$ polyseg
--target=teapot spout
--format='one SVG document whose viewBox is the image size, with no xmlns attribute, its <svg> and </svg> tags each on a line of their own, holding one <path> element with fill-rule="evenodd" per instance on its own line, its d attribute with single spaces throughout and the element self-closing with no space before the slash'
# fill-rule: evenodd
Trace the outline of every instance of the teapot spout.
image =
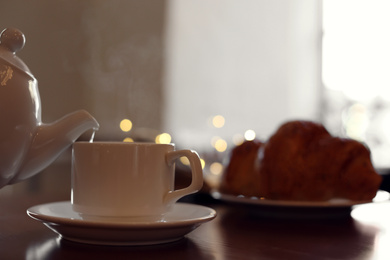
<svg viewBox="0 0 390 260">
<path fill-rule="evenodd" d="M 86 131 L 91 129 L 98 130 L 99 125 L 95 118 L 91 116 L 86 110 L 80 110 L 67 115 L 52 123 L 48 124 L 41 124 L 37 126 L 37 130 L 34 137 L 30 148 L 27 154 L 23 164 L 18 173 L 14 177 L 10 184 L 24 180 L 36 174 L 51 164 L 54 160 Z"/>
</svg>

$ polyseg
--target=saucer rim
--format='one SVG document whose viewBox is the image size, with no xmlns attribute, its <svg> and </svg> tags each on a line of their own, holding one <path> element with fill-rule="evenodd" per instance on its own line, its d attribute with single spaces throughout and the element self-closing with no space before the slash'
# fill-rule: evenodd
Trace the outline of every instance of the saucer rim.
<svg viewBox="0 0 390 260">
<path fill-rule="evenodd" d="M 176 207 L 176 217 L 174 214 L 172 219 L 167 222 L 123 222 L 119 223 L 105 222 L 101 222 L 89 220 L 75 219 L 75 212 L 73 211 L 69 201 L 63 201 L 61 202 L 55 202 L 37 205 L 32 207 L 27 210 L 27 214 L 32 218 L 38 221 L 55 233 L 62 239 L 78 243 L 97 245 L 120 246 L 140 246 L 170 243 L 181 239 L 204 223 L 210 221 L 216 217 L 216 210 L 205 206 L 187 203 L 177 203 L 173 205 Z M 189 215 L 179 215 L 186 210 L 192 209 L 200 217 L 192 217 Z M 55 205 L 54 209 L 46 208 L 48 210 L 47 214 L 41 214 L 47 212 L 40 212 L 41 207 L 52 207 Z M 59 207 L 68 207 L 66 208 L 60 208 L 65 212 L 55 212 L 55 209 L 59 210 Z M 59 213 L 65 215 L 65 217 L 54 215 Z M 203 210 L 197 213 L 196 210 Z"/>
<path fill-rule="evenodd" d="M 117 222 L 94 220 L 77 219 L 66 216 L 55 216 L 48 214 L 43 214 L 39 212 L 39 208 L 54 206 L 52 205 L 69 207 L 70 210 L 75 213 L 70 205 L 72 203 L 69 201 L 61 201 L 41 204 L 33 206 L 27 209 L 27 215 L 34 219 L 44 223 L 48 223 L 88 227 L 126 228 L 136 229 L 155 228 L 163 228 L 182 227 L 190 225 L 199 224 L 210 221 L 216 217 L 217 213 L 214 209 L 201 205 L 180 202 L 173 205 L 177 211 L 177 207 L 187 208 L 187 207 L 205 210 L 206 213 L 202 217 L 190 218 L 186 218 L 168 221 L 155 221 Z"/>
</svg>

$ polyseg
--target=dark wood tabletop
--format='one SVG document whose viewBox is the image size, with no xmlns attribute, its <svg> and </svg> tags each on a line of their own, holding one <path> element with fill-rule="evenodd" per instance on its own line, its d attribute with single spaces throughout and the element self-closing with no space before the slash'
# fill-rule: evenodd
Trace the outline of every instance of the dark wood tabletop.
<svg viewBox="0 0 390 260">
<path fill-rule="evenodd" d="M 148 246 L 99 246 L 73 242 L 63 239 L 40 222 L 29 217 L 25 212 L 29 207 L 40 204 L 70 199 L 70 166 L 59 164 L 48 168 L 37 176 L 24 182 L 2 188 L 0 192 L 0 259 L 129 259 L 218 259 L 339 259 L 390 259 L 390 202 L 373 203 L 354 207 L 351 213 L 342 217 L 316 218 L 285 216 L 263 216 L 260 207 L 229 203 L 217 200 L 203 193 L 187 197 L 183 201 L 207 206 L 216 210 L 218 215 L 214 220 L 203 224 L 180 240 L 171 243 Z"/>
</svg>

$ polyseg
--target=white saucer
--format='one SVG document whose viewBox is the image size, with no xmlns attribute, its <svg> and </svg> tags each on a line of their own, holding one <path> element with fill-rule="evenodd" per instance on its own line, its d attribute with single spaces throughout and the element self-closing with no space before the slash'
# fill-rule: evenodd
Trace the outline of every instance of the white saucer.
<svg viewBox="0 0 390 260">
<path fill-rule="evenodd" d="M 92 220 L 83 220 L 78 213 L 73 211 L 70 201 L 64 201 L 39 205 L 32 207 L 27 210 L 27 214 L 34 219 L 38 220 L 65 239 L 77 242 L 92 244 L 107 245 L 149 245 L 172 242 L 180 239 L 185 235 L 192 231 L 203 223 L 211 220 L 216 217 L 216 213 L 213 209 L 203 206 L 184 203 L 176 203 L 170 212 L 166 214 L 163 221 L 157 222 L 137 222 L 124 221 L 118 222 L 112 222 Z"/>
</svg>

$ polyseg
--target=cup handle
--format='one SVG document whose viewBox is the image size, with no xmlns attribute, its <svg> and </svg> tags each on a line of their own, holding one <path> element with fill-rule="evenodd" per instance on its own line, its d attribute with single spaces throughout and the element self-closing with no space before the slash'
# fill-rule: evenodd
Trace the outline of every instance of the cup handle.
<svg viewBox="0 0 390 260">
<path fill-rule="evenodd" d="M 165 195 L 164 199 L 165 203 L 175 203 L 179 199 L 184 196 L 198 191 L 202 188 L 203 184 L 203 174 L 200 160 L 199 156 L 195 151 L 191 150 L 180 150 L 176 151 L 171 151 L 166 154 L 166 161 L 169 166 L 173 165 L 175 160 L 183 156 L 188 158 L 190 165 L 192 175 L 192 179 L 191 183 L 188 187 L 177 190 L 170 191 Z"/>
</svg>

